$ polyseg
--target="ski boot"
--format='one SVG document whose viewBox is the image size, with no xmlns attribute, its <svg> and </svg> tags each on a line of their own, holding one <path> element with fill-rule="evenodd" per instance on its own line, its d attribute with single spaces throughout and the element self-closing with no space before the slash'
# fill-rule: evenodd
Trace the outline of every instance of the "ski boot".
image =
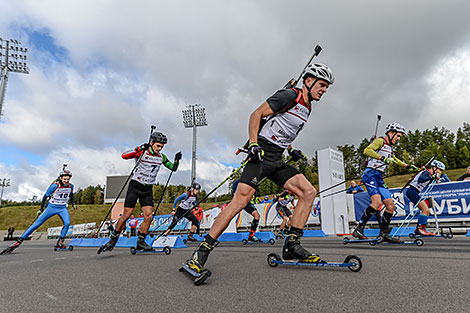
<svg viewBox="0 0 470 313">
<path fill-rule="evenodd" d="M 145 239 L 147 235 L 146 233 L 140 233 L 139 231 L 138 238 L 136 248 L 136 250 L 150 251 L 154 250 L 152 246 L 148 245 L 145 241 Z"/>
<path fill-rule="evenodd" d="M 64 238 L 59 238 L 56 243 L 54 247 L 55 252 L 57 250 L 64 250 L 68 249 L 66 245 L 64 243 Z"/>
<path fill-rule="evenodd" d="M 102 252 L 108 251 L 112 251 L 114 248 L 119 238 L 120 232 L 114 232 L 111 236 L 109 240 L 106 244 L 102 245 L 97 252 L 97 254 L 100 254 Z"/>
<path fill-rule="evenodd" d="M 261 239 L 257 238 L 254 234 L 252 236 L 251 233 L 249 237 L 248 235 L 248 241 L 251 242 L 261 242 Z"/>
<path fill-rule="evenodd" d="M 427 230 L 426 225 L 418 225 L 416 229 L 415 228 L 415 233 L 416 235 L 425 236 L 436 236 L 436 234 Z"/>
<path fill-rule="evenodd" d="M 10 254 L 18 247 L 22 244 L 23 240 L 21 237 L 20 237 L 17 241 L 5 249 L 1 252 L 0 251 L 0 255 L 9 254 Z"/>
<path fill-rule="evenodd" d="M 325 261 L 321 260 L 319 256 L 311 253 L 305 249 L 300 245 L 300 239 L 302 235 L 302 231 L 298 232 L 299 231 L 290 231 L 286 236 L 283 248 L 282 257 L 285 260 L 298 260 L 298 262 L 307 263 L 325 263 Z"/>
<path fill-rule="evenodd" d="M 388 228 L 387 230 L 381 229 L 378 237 L 377 237 L 379 242 L 381 241 L 385 242 L 394 243 L 401 243 L 401 240 L 398 238 L 393 237 L 389 235 L 390 231 Z"/>
<path fill-rule="evenodd" d="M 192 233 L 189 233 L 187 239 L 188 242 L 198 242 L 198 240 L 194 238 Z"/>
<path fill-rule="evenodd" d="M 352 233 L 352 236 L 362 240 L 367 238 L 364 234 L 364 229 L 362 225 L 358 225 L 354 230 Z"/>
<path fill-rule="evenodd" d="M 204 266 L 207 260 L 209 254 L 214 248 L 218 242 L 214 239 L 208 235 L 207 235 L 203 241 L 200 244 L 196 250 L 192 255 L 191 258 L 184 263 L 187 267 L 196 272 L 200 273 L 204 270 Z"/>
</svg>

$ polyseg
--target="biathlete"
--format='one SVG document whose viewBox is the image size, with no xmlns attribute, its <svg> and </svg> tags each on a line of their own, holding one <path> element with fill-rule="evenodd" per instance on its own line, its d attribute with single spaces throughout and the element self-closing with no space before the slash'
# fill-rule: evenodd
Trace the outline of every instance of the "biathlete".
<svg viewBox="0 0 470 313">
<path fill-rule="evenodd" d="M 160 152 L 167 142 L 167 136 L 160 132 L 153 132 L 150 138 L 150 144 L 144 144 L 130 151 L 127 151 L 122 154 L 122 159 L 138 159 L 141 157 L 140 161 L 135 170 L 129 185 L 125 199 L 124 206 L 124 211 L 122 215 L 118 220 L 109 241 L 101 247 L 102 251 L 111 251 L 116 244 L 122 231 L 126 227 L 126 222 L 133 213 L 137 200 L 139 200 L 142 210 L 144 219 L 139 228 L 136 250 L 150 251 L 154 249 L 144 241 L 145 239 L 152 219 L 153 209 L 153 186 L 157 181 L 157 175 L 162 164 L 171 171 L 176 171 L 182 155 L 181 152 L 175 153 L 174 162 L 169 161 L 166 155 Z"/>
<path fill-rule="evenodd" d="M 69 200 L 75 210 L 78 207 L 74 204 L 73 191 L 73 186 L 70 182 L 72 175 L 71 171 L 67 170 L 63 170 L 59 175 L 58 179 L 50 185 L 42 199 L 40 210 L 38 212 L 40 215 L 34 223 L 21 235 L 17 241 L 7 248 L 3 250 L 0 254 L 8 254 L 20 246 L 24 240 L 28 237 L 47 220 L 55 215 L 59 215 L 63 223 L 63 227 L 61 231 L 60 236 L 53 248 L 62 250 L 67 248 L 64 242 L 70 223 L 70 217 L 67 206 Z M 47 200 L 48 203 L 46 207 Z"/>
<path fill-rule="evenodd" d="M 249 236 L 248 237 L 248 241 L 255 242 L 261 242 L 261 239 L 257 238 L 255 235 L 255 233 L 258 227 L 260 219 L 260 215 L 255 206 L 257 197 L 257 193 L 255 189 L 255 192 L 252 197 L 248 203 L 248 204 L 242 209 L 253 217 L 250 228 Z M 235 193 L 237 188 L 240 181 L 241 180 L 236 180 L 232 185 L 232 190 L 235 195 Z"/>
<path fill-rule="evenodd" d="M 277 203 L 276 206 L 276 210 L 282 219 L 279 232 L 276 234 L 282 238 L 286 235 L 286 225 L 288 230 L 289 229 L 291 222 L 292 211 L 288 208 L 288 204 L 293 204 L 295 196 L 288 190 L 284 190 L 276 199 Z"/>
<path fill-rule="evenodd" d="M 418 217 L 418 221 L 417 226 L 415 230 L 415 235 L 428 236 L 435 236 L 436 234 L 428 231 L 426 226 L 427 226 L 428 219 L 430 214 L 430 210 L 426 200 L 421 200 L 420 193 L 434 180 L 439 180 L 443 171 L 445 170 L 445 164 L 439 161 L 435 160 L 431 162 L 431 169 L 425 169 L 417 174 L 410 184 L 410 186 L 405 193 L 409 200 L 419 208 L 421 212 Z"/>
<path fill-rule="evenodd" d="M 232 200 L 228 205 L 216 218 L 208 234 L 184 265 L 197 273 L 201 273 L 209 255 L 216 245 L 219 237 L 228 226 L 231 220 L 247 205 L 254 194 L 258 183 L 263 177 L 267 177 L 279 186 L 292 191 L 298 196 L 298 204 L 292 219 L 292 224 L 286 237 L 282 251 L 283 258 L 287 260 L 297 259 L 302 262 L 323 262 L 318 255 L 311 253 L 301 246 L 300 240 L 316 194 L 316 190 L 308 180 L 295 168 L 282 161 L 283 152 L 287 149 L 294 162 L 304 157 L 303 153 L 299 150 L 294 150 L 291 145 L 305 125 L 311 112 L 313 101 L 319 101 L 334 80 L 333 74 L 327 66 L 316 63 L 307 67 L 303 75 L 303 83 L 302 88 L 283 89 L 278 91 L 257 108 L 250 116 L 249 123 L 249 138 L 248 155 L 249 161 L 244 169 L 234 196 Z M 265 123 L 260 125 L 263 118 Z"/>
<path fill-rule="evenodd" d="M 389 190 L 383 179 L 383 174 L 388 165 L 396 164 L 412 171 L 416 171 L 420 170 L 416 166 L 407 164 L 393 155 L 392 146 L 397 143 L 405 132 L 405 128 L 398 123 L 390 123 L 386 128 L 385 137 L 376 138 L 371 144 L 364 149 L 364 153 L 368 158 L 366 168 L 362 176 L 362 180 L 371 199 L 371 204 L 364 212 L 358 225 L 351 234 L 355 237 L 361 239 L 368 239 L 364 234 L 364 228 L 371 216 L 376 214 L 382 203 L 386 206 L 380 223 L 380 232 L 379 236 L 383 238 L 386 242 L 398 243 L 400 240 L 389 235 L 389 226 L 396 207 L 393 201 Z"/>
<path fill-rule="evenodd" d="M 194 182 L 191 186 L 188 191 L 182 194 L 175 199 L 172 211 L 173 218 L 172 222 L 162 236 L 167 236 L 176 225 L 181 218 L 183 216 L 191 222 L 191 228 L 187 238 L 188 241 L 199 241 L 192 236 L 196 233 L 200 235 L 200 225 L 199 221 L 192 211 L 189 212 L 197 202 L 198 196 L 197 196 L 202 186 L 198 183 Z"/>
</svg>

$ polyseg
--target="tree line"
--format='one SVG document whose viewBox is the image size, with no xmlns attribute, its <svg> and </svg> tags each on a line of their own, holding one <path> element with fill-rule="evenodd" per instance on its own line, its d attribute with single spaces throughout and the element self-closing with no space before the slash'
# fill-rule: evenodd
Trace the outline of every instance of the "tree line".
<svg viewBox="0 0 470 313">
<path fill-rule="evenodd" d="M 435 127 L 432 129 L 408 131 L 401 139 L 398 145 L 393 147 L 395 156 L 407 163 L 419 166 L 423 165 L 436 154 L 436 159 L 441 161 L 446 165 L 446 169 L 464 168 L 470 165 L 470 123 L 465 123 L 454 133 L 447 129 Z M 370 144 L 372 138 L 364 138 L 357 147 L 353 144 L 337 145 L 337 149 L 343 153 L 346 180 L 358 178 L 363 171 L 366 157 L 363 153 L 364 149 Z M 97 185 L 79 189 L 73 194 L 76 204 L 103 204 L 104 187 Z M 291 163 L 314 185 L 318 185 L 318 164 L 316 153 L 313 157 Z M 180 185 L 169 185 L 163 197 L 162 203 L 172 203 L 179 195 L 188 190 L 188 186 Z M 257 189 L 258 197 L 282 192 L 282 188 L 278 186 L 267 178 Z M 229 193 L 208 198 L 206 202 L 221 202 L 230 200 L 233 195 L 230 191 Z M 164 188 L 164 184 L 158 184 L 153 187 L 154 202 L 158 203 Z M 386 175 L 405 174 L 406 170 L 396 165 L 388 167 Z M 40 202 L 24 201 L 20 202 L 4 200 L 3 206 L 9 206 L 39 204 Z M 239 171 L 229 182 L 231 191 L 231 186 L 240 176 Z M 199 199 L 205 197 L 207 193 L 204 189 L 199 192 Z"/>
</svg>

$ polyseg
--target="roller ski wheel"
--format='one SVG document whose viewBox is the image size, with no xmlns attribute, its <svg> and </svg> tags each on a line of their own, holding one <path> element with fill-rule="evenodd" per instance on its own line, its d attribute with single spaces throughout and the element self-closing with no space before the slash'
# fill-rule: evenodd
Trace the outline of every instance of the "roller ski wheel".
<svg viewBox="0 0 470 313">
<path fill-rule="evenodd" d="M 409 235 L 409 239 L 410 237 L 412 239 L 417 237 L 418 236 L 414 233 L 410 233 Z"/>
<path fill-rule="evenodd" d="M 452 239 L 453 238 L 453 234 L 452 233 L 448 233 L 446 236 L 447 239 Z"/>
<path fill-rule="evenodd" d="M 359 272 L 362 268 L 362 262 L 360 258 L 354 255 L 349 255 L 345 258 L 344 263 L 347 264 L 353 263 L 349 266 L 348 267 L 349 269 L 354 272 Z"/>
<path fill-rule="evenodd" d="M 244 239 L 243 238 L 242 243 L 243 245 L 247 245 L 248 244 L 248 240 Z"/>
<path fill-rule="evenodd" d="M 275 239 L 272 238 L 267 241 L 272 245 L 276 244 L 275 243 Z"/>
<path fill-rule="evenodd" d="M 297 266 L 310 267 L 346 267 L 350 270 L 354 272 L 359 272 L 362 268 L 362 263 L 359 257 L 352 255 L 347 256 L 343 263 L 335 262 L 325 262 L 325 261 L 313 263 L 307 263 L 299 261 L 283 260 L 278 254 L 272 253 L 267 255 L 267 262 L 270 267 L 276 267 L 279 265 Z"/>
<path fill-rule="evenodd" d="M 369 239 L 357 239 L 353 237 L 351 240 L 349 237 L 345 237 L 344 239 L 343 237 L 343 244 L 345 245 L 353 243 L 364 243 L 364 242 L 368 243 L 368 244 L 373 246 L 377 244 L 378 240 L 377 238 Z"/>
<path fill-rule="evenodd" d="M 424 245 L 424 241 L 423 240 L 418 238 L 419 239 L 415 239 L 414 241 L 414 245 L 415 244 L 418 246 L 422 246 Z"/>
<path fill-rule="evenodd" d="M 201 272 L 197 272 L 197 271 L 190 268 L 189 267 L 186 263 L 183 263 L 182 267 L 178 270 L 181 272 L 185 272 L 192 276 L 194 279 L 194 285 L 198 286 L 204 283 L 206 280 L 208 278 L 212 275 L 211 271 L 207 269 L 203 269 Z"/>
</svg>

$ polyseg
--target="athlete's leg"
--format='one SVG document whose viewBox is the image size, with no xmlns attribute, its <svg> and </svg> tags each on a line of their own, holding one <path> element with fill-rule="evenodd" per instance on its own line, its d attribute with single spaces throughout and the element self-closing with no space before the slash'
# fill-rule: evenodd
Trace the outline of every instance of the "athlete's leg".
<svg viewBox="0 0 470 313">
<path fill-rule="evenodd" d="M 298 198 L 298 200 L 295 211 L 291 219 L 292 227 L 303 229 L 308 219 L 313 203 L 315 197 L 317 192 L 316 190 L 303 174 L 298 174 L 288 179 L 283 187 L 293 192 Z"/>
<path fill-rule="evenodd" d="M 179 207 L 178 207 L 174 215 L 171 223 L 167 229 L 164 233 L 163 236 L 167 236 L 171 231 L 177 224 L 181 217 L 182 216 L 184 215 L 185 211 L 185 210 Z"/>
<path fill-rule="evenodd" d="M 61 219 L 63 223 L 63 227 L 61 231 L 60 237 L 63 239 L 65 238 L 69 228 L 70 224 L 70 215 L 66 207 L 64 205 L 64 208 L 58 212 L 57 213 Z"/>
<path fill-rule="evenodd" d="M 47 220 L 54 215 L 57 214 L 56 206 L 51 204 L 49 204 L 44 211 L 32 225 L 19 237 L 23 239 L 23 240 L 27 238 L 38 228 Z"/>
<path fill-rule="evenodd" d="M 149 228 L 152 220 L 153 208 L 153 206 L 143 206 L 142 209 L 144 219 L 140 226 L 140 232 L 143 233 L 148 233 Z"/>
<path fill-rule="evenodd" d="M 217 239 L 223 233 L 228 226 L 230 222 L 248 203 L 255 192 L 254 188 L 240 181 L 234 196 L 232 200 L 222 212 L 218 215 L 213 224 L 209 232 L 210 238 Z"/>
</svg>

